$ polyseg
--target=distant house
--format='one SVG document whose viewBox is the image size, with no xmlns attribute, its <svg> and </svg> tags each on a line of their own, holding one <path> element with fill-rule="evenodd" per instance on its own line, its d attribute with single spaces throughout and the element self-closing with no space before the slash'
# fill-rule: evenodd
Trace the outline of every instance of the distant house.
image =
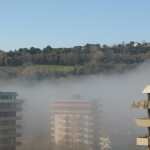
<svg viewBox="0 0 150 150">
<path fill-rule="evenodd" d="M 136 41 L 133 45 L 133 47 L 138 47 L 139 45 L 138 41 L 137 43 Z"/>
</svg>

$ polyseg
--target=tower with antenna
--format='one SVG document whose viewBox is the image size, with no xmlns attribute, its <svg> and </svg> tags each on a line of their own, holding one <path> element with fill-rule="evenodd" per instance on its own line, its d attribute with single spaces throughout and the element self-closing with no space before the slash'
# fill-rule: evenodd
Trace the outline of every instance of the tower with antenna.
<svg viewBox="0 0 150 150">
<path fill-rule="evenodd" d="M 137 138 L 137 145 L 143 146 L 147 146 L 148 148 L 148 150 L 150 150 L 150 85 L 148 85 L 142 92 L 142 93 L 147 94 L 147 100 L 135 101 L 131 106 L 131 108 L 146 109 L 147 109 L 147 117 L 143 118 L 136 118 L 135 121 L 138 126 L 143 127 L 147 127 L 148 131 L 147 135 L 142 137 Z"/>
</svg>

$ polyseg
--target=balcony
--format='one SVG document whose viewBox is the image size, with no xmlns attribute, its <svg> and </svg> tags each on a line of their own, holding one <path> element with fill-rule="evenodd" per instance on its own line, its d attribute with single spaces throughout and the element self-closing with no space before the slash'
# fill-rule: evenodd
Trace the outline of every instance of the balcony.
<svg viewBox="0 0 150 150">
<path fill-rule="evenodd" d="M 70 119 L 73 120 L 77 120 L 79 118 L 76 116 L 70 116 Z"/>
<path fill-rule="evenodd" d="M 5 108 L 7 109 L 3 108 L 5 109 L 0 109 L 0 112 L 9 112 L 16 111 L 14 112 L 18 111 L 22 111 L 22 108 Z"/>
<path fill-rule="evenodd" d="M 62 125 L 62 126 L 66 124 L 63 122 L 58 122 L 58 125 Z"/>
<path fill-rule="evenodd" d="M 65 119 L 65 116 L 58 116 L 59 119 Z"/>
<path fill-rule="evenodd" d="M 78 110 L 80 111 L 72 110 L 63 110 L 57 109 L 59 110 L 55 109 L 51 109 L 50 112 L 53 113 L 61 113 L 59 114 L 64 113 L 66 113 L 71 114 L 69 113 L 80 114 L 86 114 L 84 113 L 89 114 L 92 112 L 87 110 L 86 111 L 84 110 L 82 111 Z"/>
<path fill-rule="evenodd" d="M 59 131 L 65 131 L 65 128 L 58 128 Z"/>
<path fill-rule="evenodd" d="M 1 130 L 6 129 L 12 129 L 21 128 L 23 126 L 19 125 L 14 125 L 10 126 L 11 125 L 7 126 L 0 126 L 0 129 L 3 129 Z"/>
<path fill-rule="evenodd" d="M 65 137 L 65 135 L 63 134 L 58 134 L 59 137 Z"/>
<path fill-rule="evenodd" d="M 74 107 L 81 108 L 79 107 L 83 108 L 85 108 L 83 107 L 87 108 L 91 107 L 91 104 L 73 104 L 69 103 L 71 104 L 50 104 L 50 107 Z"/>
<path fill-rule="evenodd" d="M 65 140 L 60 140 L 57 142 L 61 144 L 65 143 Z"/>
<path fill-rule="evenodd" d="M 4 134 L 0 134 L 0 139 L 9 138 L 21 137 L 21 134 L 17 134 L 19 133 L 15 134 L 7 134 L 9 135 Z"/>
<path fill-rule="evenodd" d="M 79 136 L 77 135 L 70 135 L 71 138 L 77 138 Z"/>
<path fill-rule="evenodd" d="M 80 142 L 76 141 L 69 141 L 74 144 L 78 144 Z"/>
<path fill-rule="evenodd" d="M 76 122 L 70 122 L 70 125 L 72 126 L 76 126 L 80 123 Z"/>
<path fill-rule="evenodd" d="M 23 144 L 20 142 L 12 142 L 14 143 L 1 144 L 0 143 L 0 148 L 8 147 L 13 146 L 17 146 Z"/>
<path fill-rule="evenodd" d="M 0 121 L 6 121 L 17 120 L 21 120 L 23 118 L 21 117 L 0 117 Z"/>
<path fill-rule="evenodd" d="M 136 119 L 135 120 L 136 124 L 141 127 L 150 127 L 150 119 L 148 118 L 138 118 Z"/>
<path fill-rule="evenodd" d="M 146 109 L 150 109 L 150 101 L 136 101 L 129 107 L 131 108 L 135 108 Z"/>
<path fill-rule="evenodd" d="M 136 144 L 142 146 L 148 146 L 148 138 L 137 138 Z M 149 140 L 150 140 L 150 139 L 149 138 Z"/>
<path fill-rule="evenodd" d="M 78 132 L 78 129 L 74 128 L 70 128 L 70 131 L 73 132 Z"/>
<path fill-rule="evenodd" d="M 0 103 L 24 103 L 24 100 L 22 99 L 0 99 Z"/>
</svg>

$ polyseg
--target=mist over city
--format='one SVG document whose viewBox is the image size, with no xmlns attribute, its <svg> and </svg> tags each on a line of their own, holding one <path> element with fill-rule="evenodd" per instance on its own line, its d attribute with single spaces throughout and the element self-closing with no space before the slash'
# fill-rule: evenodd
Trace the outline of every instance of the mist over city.
<svg viewBox="0 0 150 150">
<path fill-rule="evenodd" d="M 101 76 L 102 75 L 91 75 L 75 77 L 72 77 L 65 80 L 60 80 L 56 82 L 51 80 L 47 80 L 40 82 L 35 82 L 32 85 L 28 82 L 17 82 L 11 81 L 11 84 L 6 82 L 0 85 L 1 91 L 15 91 L 19 94 L 19 98 L 26 99 L 24 104 L 24 108 L 22 113 L 23 117 L 23 122 L 22 120 L 23 128 L 23 139 L 24 143 L 23 147 L 31 144 L 30 146 L 32 149 L 39 149 L 35 146 L 34 148 L 32 144 L 28 139 L 34 140 L 36 146 L 42 139 L 45 143 L 41 143 L 48 149 L 50 146 L 48 139 L 50 135 L 50 101 L 54 99 L 69 99 L 76 95 L 80 95 L 81 99 L 83 98 L 88 99 L 99 99 L 102 105 L 101 112 L 100 124 L 99 125 L 101 129 L 103 136 L 121 136 L 124 132 L 124 138 L 126 133 L 132 140 L 132 137 L 141 136 L 143 133 L 146 134 L 145 130 L 136 126 L 134 119 L 137 116 L 143 116 L 147 113 L 143 110 L 129 109 L 132 102 L 136 100 L 146 99 L 146 95 L 140 93 L 150 81 L 149 77 L 150 69 L 150 62 L 148 61 L 135 69 L 124 74 L 117 74 Z M 134 140 L 131 145 L 135 146 L 136 144 Z"/>
</svg>

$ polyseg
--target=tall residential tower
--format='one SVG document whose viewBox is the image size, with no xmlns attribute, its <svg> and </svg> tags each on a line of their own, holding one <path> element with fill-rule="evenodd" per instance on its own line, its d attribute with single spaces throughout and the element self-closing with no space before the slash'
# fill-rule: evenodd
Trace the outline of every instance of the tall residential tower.
<svg viewBox="0 0 150 150">
<path fill-rule="evenodd" d="M 22 135 L 16 131 L 18 130 L 16 129 L 21 128 L 21 126 L 17 124 L 17 120 L 20 120 L 21 118 L 21 116 L 17 116 L 17 112 L 22 110 L 21 104 L 25 101 L 24 100 L 18 99 L 15 98 L 19 95 L 15 92 L 0 92 L 0 150 L 16 150 L 16 146 L 21 144 L 21 142 L 17 142 L 17 137 L 19 137 Z"/>
<path fill-rule="evenodd" d="M 86 149 L 87 146 L 90 150 L 99 150 L 100 148 L 100 123 L 99 125 L 100 117 L 100 105 L 101 105 L 99 100 L 76 99 L 72 99 L 64 100 L 60 99 L 62 100 L 52 100 L 50 105 L 51 119 L 51 137 L 52 141 L 53 141 L 59 145 L 65 146 L 66 145 L 70 147 L 76 147 L 77 150 L 79 146 L 83 148 L 81 149 Z"/>
</svg>

